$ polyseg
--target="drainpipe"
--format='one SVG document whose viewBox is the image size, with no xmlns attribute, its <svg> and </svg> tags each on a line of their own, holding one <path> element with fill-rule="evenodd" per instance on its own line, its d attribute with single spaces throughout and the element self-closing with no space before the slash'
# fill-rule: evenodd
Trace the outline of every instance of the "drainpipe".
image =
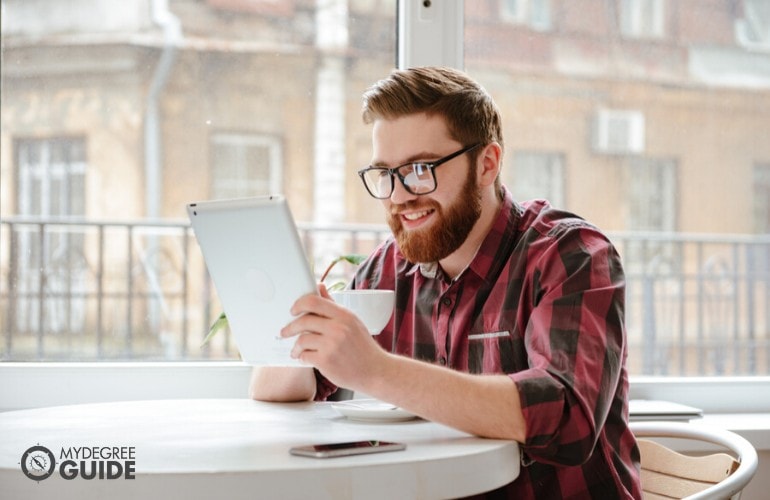
<svg viewBox="0 0 770 500">
<path fill-rule="evenodd" d="M 181 25 L 177 17 L 168 9 L 168 0 L 151 0 L 151 15 L 153 23 L 160 27 L 163 33 L 163 45 L 161 55 L 154 72 L 147 97 L 146 105 L 144 135 L 145 177 L 145 218 L 157 218 L 161 217 L 162 181 L 162 170 L 161 166 L 162 148 L 158 101 L 168 81 L 171 69 L 176 59 L 177 47 L 182 38 Z"/>
<path fill-rule="evenodd" d="M 162 51 L 151 81 L 146 102 L 144 134 L 145 184 L 145 218 L 158 220 L 161 216 L 161 205 L 163 193 L 162 144 L 159 111 L 159 101 L 168 81 L 177 53 L 177 48 L 182 38 L 181 25 L 178 18 L 169 11 L 168 0 L 151 0 L 151 21 L 162 29 L 163 37 Z M 155 299 L 148 299 L 146 306 L 148 310 L 148 327 L 162 336 L 162 332 L 158 331 L 163 307 L 164 297 L 157 280 L 158 250 L 159 246 L 157 236 L 151 235 L 146 239 L 144 255 L 139 255 Z M 183 343 L 187 342 L 185 337 Z"/>
</svg>

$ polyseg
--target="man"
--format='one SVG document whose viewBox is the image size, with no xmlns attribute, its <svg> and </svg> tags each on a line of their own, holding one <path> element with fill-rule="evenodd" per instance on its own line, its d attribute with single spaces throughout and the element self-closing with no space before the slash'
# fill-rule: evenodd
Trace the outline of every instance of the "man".
<svg viewBox="0 0 770 500">
<path fill-rule="evenodd" d="M 396 293 L 396 310 L 389 326 L 374 338 L 353 315 L 329 300 L 326 291 L 298 299 L 291 311 L 298 317 L 282 330 L 281 336 L 297 338 L 292 355 L 312 368 L 255 368 L 251 388 L 253 398 L 271 400 L 326 399 L 339 385 L 397 405 L 415 414 L 480 436 L 517 440 L 523 450 L 521 476 L 498 492 L 509 498 L 640 498 L 638 449 L 627 423 L 627 350 L 624 326 L 624 275 L 615 248 L 597 229 L 576 216 L 552 208 L 542 201 L 518 204 L 498 180 L 504 145 L 498 109 L 484 89 L 460 71 L 443 68 L 397 70 L 364 93 L 363 121 L 373 124 L 373 161 L 359 173 L 368 192 L 381 201 L 394 236 L 374 251 L 358 270 L 351 287 L 393 289 Z"/>
</svg>

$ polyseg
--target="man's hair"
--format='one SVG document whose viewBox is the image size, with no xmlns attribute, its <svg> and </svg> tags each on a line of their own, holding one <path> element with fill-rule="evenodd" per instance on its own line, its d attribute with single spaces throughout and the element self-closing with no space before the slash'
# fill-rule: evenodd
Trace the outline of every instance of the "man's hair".
<svg viewBox="0 0 770 500">
<path fill-rule="evenodd" d="M 402 70 L 395 70 L 386 78 L 377 82 L 364 93 L 362 115 L 364 122 L 368 124 L 378 119 L 393 119 L 406 115 L 420 113 L 443 116 L 446 120 L 450 135 L 456 140 L 466 146 L 477 143 L 497 142 L 503 146 L 500 112 L 493 100 L 483 87 L 461 71 L 445 67 L 419 67 Z"/>
</svg>

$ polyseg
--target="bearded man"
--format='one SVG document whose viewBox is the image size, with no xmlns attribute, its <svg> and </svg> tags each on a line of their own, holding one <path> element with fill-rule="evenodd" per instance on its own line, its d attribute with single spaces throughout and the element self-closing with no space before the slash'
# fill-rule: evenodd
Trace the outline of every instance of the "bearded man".
<svg viewBox="0 0 770 500">
<path fill-rule="evenodd" d="M 254 368 L 250 394 L 256 399 L 277 401 L 325 399 L 342 386 L 397 405 L 414 414 L 479 436 L 517 440 L 522 448 L 522 469 L 518 479 L 488 495 L 498 498 L 641 498 L 637 447 L 628 425 L 627 343 L 624 322 L 624 276 L 617 250 L 599 230 L 573 214 L 557 210 L 544 201 L 517 202 L 500 182 L 503 140 L 499 110 L 486 91 L 463 72 L 446 68 L 429 67 L 395 71 L 364 93 L 363 118 L 372 128 L 373 160 L 358 172 L 368 193 L 382 203 L 393 236 L 377 248 L 360 267 L 350 287 L 395 290 L 397 309 L 382 334 L 372 337 L 354 315 L 330 300 L 326 290 L 299 298 L 291 311 L 298 317 L 282 330 L 281 336 L 297 338 L 292 354 L 310 368 Z"/>
</svg>

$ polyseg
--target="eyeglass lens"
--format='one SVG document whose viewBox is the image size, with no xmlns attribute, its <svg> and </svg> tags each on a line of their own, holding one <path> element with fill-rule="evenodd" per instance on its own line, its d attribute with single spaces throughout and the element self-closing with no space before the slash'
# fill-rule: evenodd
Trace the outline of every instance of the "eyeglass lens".
<svg viewBox="0 0 770 500">
<path fill-rule="evenodd" d="M 428 193 L 435 189 L 435 183 L 431 170 L 428 165 L 420 163 L 414 163 L 400 167 L 396 173 L 402 181 L 407 190 L 413 194 L 417 194 Z M 394 180 L 387 169 L 370 169 L 364 172 L 363 176 L 368 188 L 376 197 L 383 198 L 387 198 L 391 195 L 394 184 Z"/>
</svg>

